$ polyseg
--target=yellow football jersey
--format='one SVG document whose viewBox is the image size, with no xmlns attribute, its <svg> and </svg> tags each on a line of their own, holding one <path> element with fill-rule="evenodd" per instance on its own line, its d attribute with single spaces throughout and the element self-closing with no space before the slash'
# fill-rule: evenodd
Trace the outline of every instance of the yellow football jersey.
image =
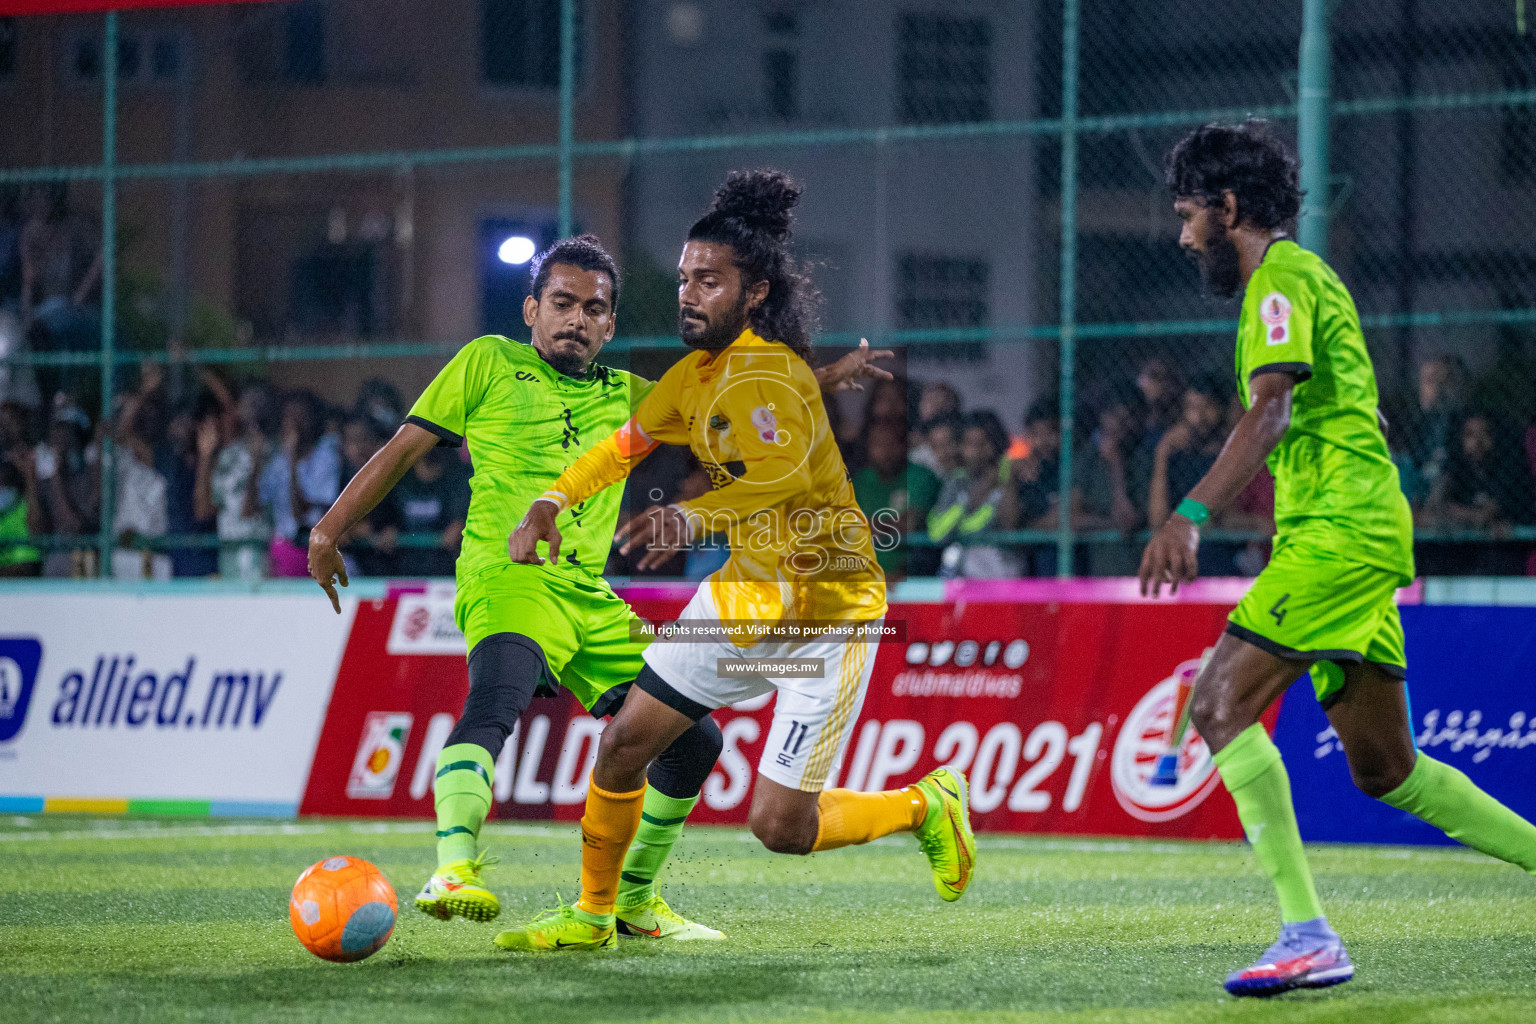
<svg viewBox="0 0 1536 1024">
<path fill-rule="evenodd" d="M 721 353 L 692 352 L 672 367 L 640 403 L 630 422 L 567 470 L 546 495 L 569 507 L 621 478 L 658 443 L 688 445 L 712 478 L 712 492 L 679 505 L 694 524 L 694 537 L 722 532 L 728 539 L 732 556 L 706 583 L 724 622 L 770 625 L 782 622 L 868 622 L 886 613 L 885 579 L 876 561 L 869 522 L 857 503 L 811 368 L 782 343 L 764 340 L 749 329 Z M 751 644 L 751 632 L 732 629 L 733 639 L 744 646 Z"/>
</svg>

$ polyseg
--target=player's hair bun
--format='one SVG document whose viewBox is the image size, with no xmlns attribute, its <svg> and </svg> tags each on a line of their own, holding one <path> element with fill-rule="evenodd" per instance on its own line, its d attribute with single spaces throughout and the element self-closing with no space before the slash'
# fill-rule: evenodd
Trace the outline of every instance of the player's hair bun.
<svg viewBox="0 0 1536 1024">
<path fill-rule="evenodd" d="M 751 231 L 762 232 L 781 240 L 789 237 L 792 224 L 792 212 L 804 190 L 785 173 L 775 170 L 732 171 L 722 186 L 716 190 L 709 213 L 716 216 L 741 220 Z"/>
<path fill-rule="evenodd" d="M 812 352 L 811 337 L 817 328 L 820 294 L 789 250 L 793 211 L 802 195 L 802 188 L 781 170 L 732 171 L 714 194 L 709 210 L 690 227 L 687 240 L 729 246 L 746 284 L 764 281 L 770 286 L 766 296 L 750 314 L 750 323 L 761 337 L 781 342 L 808 362 Z"/>
</svg>

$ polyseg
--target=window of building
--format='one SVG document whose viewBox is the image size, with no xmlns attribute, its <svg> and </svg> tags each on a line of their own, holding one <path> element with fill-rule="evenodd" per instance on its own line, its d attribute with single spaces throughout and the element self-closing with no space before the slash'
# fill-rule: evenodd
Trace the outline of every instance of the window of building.
<svg viewBox="0 0 1536 1024">
<path fill-rule="evenodd" d="M 899 329 L 923 329 L 984 326 L 988 322 L 990 264 L 984 259 L 929 253 L 910 252 L 899 255 L 896 264 L 896 303 L 897 325 Z"/>
<path fill-rule="evenodd" d="M 481 0 L 481 66 L 484 82 L 500 86 L 549 90 L 558 90 L 560 82 L 560 0 Z M 583 3 L 575 7 L 576 37 L 575 58 L 579 77 L 582 60 Z"/>
<path fill-rule="evenodd" d="M 286 327 L 305 335 L 338 335 L 354 337 L 376 337 L 386 332 L 389 325 L 386 248 L 382 243 L 354 242 L 341 244 L 325 243 L 294 260 L 290 267 L 290 304 Z"/>
<path fill-rule="evenodd" d="M 799 116 L 797 53 L 786 49 L 770 49 L 764 55 L 764 89 L 768 110 L 774 117 L 782 119 L 793 119 Z"/>
<path fill-rule="evenodd" d="M 903 123 L 946 123 L 990 120 L 992 116 L 993 69 L 992 64 L 992 29 L 987 19 L 904 13 L 898 20 L 898 116 Z"/>
<path fill-rule="evenodd" d="M 124 34 L 119 37 L 117 73 L 121 81 L 130 82 L 139 78 L 143 69 L 142 52 L 142 40 L 138 36 L 131 34 Z"/>
<path fill-rule="evenodd" d="M 160 84 L 174 82 L 182 72 L 182 40 L 175 30 L 159 32 L 120 33 L 118 43 L 118 81 L 124 85 L 141 84 Z M 75 37 L 67 50 L 69 73 L 78 83 L 97 83 L 104 71 L 104 45 L 100 33 Z"/>
<path fill-rule="evenodd" d="M 95 37 L 82 37 L 75 42 L 70 60 L 70 68 L 74 77 L 81 81 L 95 81 L 102 73 L 102 45 L 100 39 Z"/>
<path fill-rule="evenodd" d="M 308 85 L 322 84 L 327 76 L 326 47 L 326 12 L 324 3 L 319 0 L 303 0 L 283 7 L 281 78 L 290 83 Z"/>
<path fill-rule="evenodd" d="M 14 76 L 16 64 L 17 36 L 16 23 L 14 18 L 0 18 L 0 81 L 6 80 Z"/>
</svg>

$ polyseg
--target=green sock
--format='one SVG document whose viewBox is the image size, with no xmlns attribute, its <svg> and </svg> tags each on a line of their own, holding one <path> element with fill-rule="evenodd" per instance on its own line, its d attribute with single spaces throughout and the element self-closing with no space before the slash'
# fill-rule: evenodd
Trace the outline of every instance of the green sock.
<svg viewBox="0 0 1536 1024">
<path fill-rule="evenodd" d="M 685 800 L 669 797 L 648 786 L 644 799 L 640 827 L 623 863 L 617 903 L 622 906 L 636 906 L 655 896 L 655 879 L 681 833 L 686 819 L 698 801 L 698 795 Z"/>
<path fill-rule="evenodd" d="M 1413 769 L 1401 785 L 1381 798 L 1383 802 L 1412 814 L 1440 829 L 1459 842 L 1536 874 L 1536 827 L 1477 787 L 1465 774 L 1451 766 L 1420 754 Z"/>
<path fill-rule="evenodd" d="M 1294 812 L 1288 776 L 1278 749 L 1258 722 L 1245 730 L 1213 757 L 1222 778 L 1237 807 L 1241 823 L 1258 860 L 1277 890 L 1283 923 L 1303 922 L 1324 916 L 1305 857 Z"/>
<path fill-rule="evenodd" d="M 437 822 L 437 859 L 439 865 L 474 857 L 477 849 L 478 834 L 492 804 L 491 784 L 494 762 L 487 750 L 479 744 L 463 743 L 444 747 L 438 758 L 434 787 Z"/>
<path fill-rule="evenodd" d="M 615 917 L 614 913 L 597 914 L 586 911 L 575 905 L 571 905 L 571 912 L 576 919 L 600 928 L 605 928 L 613 926 L 615 922 Z"/>
</svg>

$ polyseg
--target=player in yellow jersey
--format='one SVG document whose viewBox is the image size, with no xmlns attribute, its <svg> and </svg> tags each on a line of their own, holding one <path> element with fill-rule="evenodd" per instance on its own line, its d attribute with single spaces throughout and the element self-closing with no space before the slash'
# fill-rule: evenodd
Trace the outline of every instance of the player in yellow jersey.
<svg viewBox="0 0 1536 1024">
<path fill-rule="evenodd" d="M 694 538 L 723 531 L 732 555 L 700 588 L 680 617 L 677 634 L 660 637 L 645 650 L 646 666 L 600 742 L 583 819 L 582 898 L 495 940 L 507 949 L 611 948 L 621 863 L 640 822 L 646 765 L 676 737 L 717 708 L 778 690 L 748 821 L 755 835 L 774 852 L 799 854 L 862 843 L 899 831 L 915 832 L 944 900 L 958 899 L 970 882 L 975 856 L 964 777 L 942 768 L 910 787 L 876 794 L 823 787 L 846 746 L 867 689 L 886 608 L 885 580 L 877 564 L 868 520 L 858 508 L 808 360 L 817 295 L 786 247 L 800 188 L 778 171 L 732 173 L 708 211 L 690 230 L 679 265 L 680 333 L 693 352 L 675 365 L 641 401 L 628 423 L 565 471 L 533 506 L 508 542 L 512 561 L 542 563 L 536 544 L 546 541 L 550 559 L 559 556 L 558 513 L 621 480 L 659 443 L 687 444 L 711 475 L 714 491 L 685 503 L 648 508 L 620 531 L 621 550 L 647 549 L 638 565 L 657 565 Z"/>
</svg>

